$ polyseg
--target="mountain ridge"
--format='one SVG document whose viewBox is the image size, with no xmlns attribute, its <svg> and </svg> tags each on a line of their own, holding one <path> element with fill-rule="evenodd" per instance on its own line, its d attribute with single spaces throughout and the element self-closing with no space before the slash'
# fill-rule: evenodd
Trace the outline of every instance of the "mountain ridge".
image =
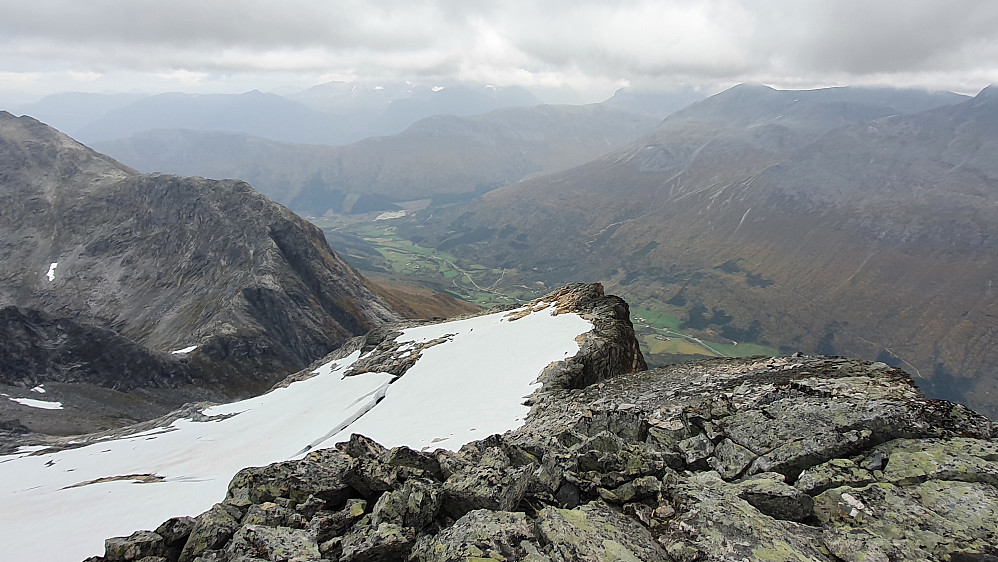
<svg viewBox="0 0 998 562">
<path fill-rule="evenodd" d="M 168 171 L 212 177 L 239 177 L 248 181 L 270 197 L 302 213 L 318 217 L 328 212 L 343 213 L 398 209 L 395 203 L 432 198 L 440 203 L 472 197 L 505 184 L 514 183 L 529 175 L 565 169 L 624 145 L 655 127 L 656 119 L 602 106 L 542 106 L 500 109 L 479 116 L 435 116 L 422 119 L 396 135 L 368 138 L 340 148 L 281 144 L 250 137 L 211 132 L 175 131 L 150 131 L 122 141 L 99 143 L 95 146 L 146 171 Z"/>
<path fill-rule="evenodd" d="M 596 278 L 635 301 L 653 303 L 691 321 L 694 307 L 717 320 L 698 327 L 703 337 L 739 341 L 749 332 L 787 353 L 799 350 L 886 360 L 909 369 L 935 395 L 962 401 L 995 416 L 998 390 L 987 366 L 998 362 L 983 346 L 989 335 L 986 251 L 995 223 L 990 200 L 993 160 L 987 158 L 995 131 L 991 107 L 978 98 L 905 116 L 882 104 L 871 122 L 863 91 L 834 91 L 834 96 L 854 96 L 859 105 L 823 104 L 824 92 L 777 92 L 761 87 L 743 87 L 696 104 L 667 118 L 656 132 L 622 150 L 576 168 L 493 191 L 474 202 L 435 213 L 432 221 L 397 222 L 400 232 L 485 265 L 519 271 L 529 280 L 555 284 L 581 276 Z M 789 118 L 786 108 L 803 107 L 809 94 L 819 99 L 809 105 L 835 108 L 809 121 Z M 922 127 L 922 137 L 902 127 L 890 137 L 872 135 L 867 129 L 928 121 L 941 124 Z M 741 124 L 728 119 L 746 97 L 772 97 L 769 107 L 750 106 Z M 953 153 L 940 162 L 935 154 L 947 145 Z M 695 119 L 696 108 L 707 108 L 702 122 Z M 966 263 L 968 280 L 953 268 Z M 470 232 L 479 233 L 470 244 L 460 241 Z M 839 126 L 842 118 L 857 119 L 853 125 Z M 965 131 L 965 136 L 949 137 L 949 131 Z M 922 138 L 935 129 L 939 138 Z"/>
<path fill-rule="evenodd" d="M 184 352 L 178 362 L 169 357 L 165 362 L 214 392 L 236 396 L 268 388 L 277 379 L 325 354 L 346 339 L 399 316 L 383 304 L 367 281 L 330 249 L 321 231 L 257 192 L 244 182 L 140 174 L 29 117 L 16 118 L 4 111 L 0 121 L 0 305 L 42 312 L 50 329 L 61 319 L 110 331 L 155 353 Z M 67 400 L 74 393 L 63 385 Z"/>
<path fill-rule="evenodd" d="M 241 470 L 231 479 L 224 497 L 196 517 L 175 516 L 154 529 L 106 539 L 103 554 L 86 560 L 101 562 L 156 555 L 168 560 L 296 559 L 454 561 L 472 557 L 531 561 L 761 559 L 859 562 L 872 554 L 886 559 L 987 560 L 995 555 L 998 457 L 989 420 L 960 405 L 923 398 L 906 374 L 885 364 L 822 356 L 711 360 L 651 370 L 634 370 L 612 358 L 636 345 L 624 300 L 596 298 L 603 313 L 592 317 L 594 325 L 616 316 L 621 338 L 608 340 L 606 357 L 622 368 L 601 378 L 543 387 L 529 396 L 530 413 L 513 429 L 466 443 L 458 449 L 399 445 L 398 436 L 406 427 L 376 425 L 384 444 L 359 432 L 290 460 Z M 362 369 L 350 379 L 393 368 L 409 349 L 391 331 L 368 334 L 335 356 Z M 572 286 L 504 315 L 539 319 L 551 307 L 568 316 L 591 286 Z M 447 348 L 431 339 L 442 331 L 471 334 L 443 323 L 423 335 L 425 357 L 397 380 L 406 381 L 433 350 Z M 479 422 L 486 414 L 480 410 L 454 425 Z M 418 426 L 426 417 L 406 418 Z"/>
</svg>

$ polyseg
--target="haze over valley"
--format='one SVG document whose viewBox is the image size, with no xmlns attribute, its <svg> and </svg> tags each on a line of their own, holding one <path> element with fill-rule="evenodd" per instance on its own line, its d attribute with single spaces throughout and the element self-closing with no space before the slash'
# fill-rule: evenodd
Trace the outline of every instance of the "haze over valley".
<svg viewBox="0 0 998 562">
<path fill-rule="evenodd" d="M 640 105 L 625 89 L 601 104 L 510 106 L 478 115 L 418 117 L 401 132 L 336 146 L 284 142 L 211 126 L 160 128 L 94 143 L 98 148 L 141 171 L 242 179 L 325 228 L 327 238 L 363 270 L 382 279 L 416 283 L 483 306 L 516 302 L 581 277 L 598 281 L 628 297 L 640 311 L 639 336 L 650 361 L 661 364 L 707 356 L 818 352 L 883 361 L 906 369 L 930 394 L 962 401 L 991 412 L 996 380 L 989 371 L 998 361 L 986 349 L 991 334 L 988 250 L 995 221 L 991 191 L 994 102 L 990 87 L 973 97 L 946 92 L 884 88 L 780 90 L 758 85 L 740 85 L 673 111 L 676 95 L 643 93 Z M 228 104 L 235 115 L 244 110 L 242 96 L 214 96 L 213 102 Z M 232 121 L 252 124 L 258 110 Z"/>
</svg>

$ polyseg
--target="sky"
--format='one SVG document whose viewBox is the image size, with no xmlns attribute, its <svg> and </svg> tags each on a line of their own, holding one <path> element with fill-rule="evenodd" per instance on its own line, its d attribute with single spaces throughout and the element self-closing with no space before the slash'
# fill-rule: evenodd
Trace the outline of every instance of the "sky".
<svg viewBox="0 0 998 562">
<path fill-rule="evenodd" d="M 63 91 L 239 93 L 255 89 L 285 93 L 333 80 L 465 82 L 522 86 L 553 98 L 576 92 L 581 101 L 601 101 L 621 87 L 662 90 L 693 87 L 709 94 L 741 82 L 763 83 L 780 88 L 808 88 L 838 85 L 885 85 L 949 90 L 970 94 L 998 81 L 998 2 L 991 0 L 543 0 L 382 0 L 0 0 L 0 104 L 21 103 Z"/>
</svg>

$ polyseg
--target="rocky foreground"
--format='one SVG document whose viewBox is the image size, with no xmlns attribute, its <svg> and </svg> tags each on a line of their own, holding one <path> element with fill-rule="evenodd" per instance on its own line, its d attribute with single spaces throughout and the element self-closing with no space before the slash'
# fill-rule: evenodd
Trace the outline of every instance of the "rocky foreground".
<svg viewBox="0 0 998 562">
<path fill-rule="evenodd" d="M 523 428 L 466 445 L 458 451 L 421 452 L 402 447 L 387 449 L 362 436 L 298 460 L 243 470 L 232 479 L 227 496 L 203 515 L 170 519 L 155 530 L 107 540 L 104 560 L 188 561 L 301 560 L 554 560 L 847 560 L 998 560 L 998 446 L 989 420 L 958 404 L 924 399 L 905 373 L 882 364 L 827 357 L 796 356 L 787 358 L 714 360 L 622 375 L 578 389 L 540 391 L 531 397 L 532 411 Z"/>
</svg>

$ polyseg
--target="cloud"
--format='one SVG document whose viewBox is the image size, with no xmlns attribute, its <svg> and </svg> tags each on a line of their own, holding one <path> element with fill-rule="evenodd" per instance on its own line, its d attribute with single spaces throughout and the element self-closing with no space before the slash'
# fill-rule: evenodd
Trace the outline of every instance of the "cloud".
<svg viewBox="0 0 998 562">
<path fill-rule="evenodd" d="M 627 81 L 658 86 L 677 84 L 711 87 L 755 80 L 776 85 L 877 82 L 892 79 L 914 84 L 956 88 L 933 80 L 952 80 L 977 88 L 998 80 L 998 3 L 988 0 L 834 0 L 759 0 L 749 3 L 733 0 L 563 0 L 399 1 L 223 0 L 126 1 L 118 0 L 0 0 L 0 72 L 74 72 L 102 74 L 101 84 L 123 73 L 165 74 L 186 72 L 201 85 L 220 84 L 239 75 L 306 80 L 325 76 L 469 78 L 526 85 L 559 84 L 605 88 Z"/>
</svg>

